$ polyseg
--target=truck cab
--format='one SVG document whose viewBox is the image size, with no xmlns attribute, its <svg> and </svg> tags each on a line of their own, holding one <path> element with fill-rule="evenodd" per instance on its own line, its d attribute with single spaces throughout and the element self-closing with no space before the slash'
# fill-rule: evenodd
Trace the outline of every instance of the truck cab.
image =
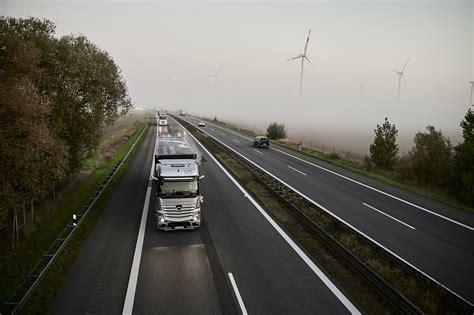
<svg viewBox="0 0 474 315">
<path fill-rule="evenodd" d="M 201 206 L 203 199 L 200 193 L 200 181 L 204 176 L 200 175 L 195 153 L 193 153 L 187 142 L 182 138 L 158 138 L 156 145 L 155 157 L 155 166 L 153 178 L 156 184 L 156 207 L 157 227 L 161 230 L 186 229 L 193 229 L 200 227 L 201 215 Z"/>
</svg>

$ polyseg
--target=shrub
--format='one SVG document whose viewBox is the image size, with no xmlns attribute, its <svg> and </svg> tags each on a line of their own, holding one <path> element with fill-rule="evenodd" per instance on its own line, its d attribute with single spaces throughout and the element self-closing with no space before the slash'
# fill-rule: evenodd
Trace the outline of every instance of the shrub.
<svg viewBox="0 0 474 315">
<path fill-rule="evenodd" d="M 282 123 L 280 123 L 274 122 L 270 124 L 267 129 L 267 137 L 268 137 L 273 140 L 276 140 L 286 138 L 287 135 L 285 125 Z"/>
</svg>

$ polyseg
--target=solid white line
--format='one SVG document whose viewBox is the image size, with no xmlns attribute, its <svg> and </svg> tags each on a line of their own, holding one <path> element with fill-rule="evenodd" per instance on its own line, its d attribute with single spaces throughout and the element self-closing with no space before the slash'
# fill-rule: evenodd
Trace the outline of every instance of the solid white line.
<svg viewBox="0 0 474 315">
<path fill-rule="evenodd" d="M 273 227 L 297 254 L 307 265 L 323 282 L 330 290 L 352 314 L 361 314 L 360 312 L 343 293 L 339 290 L 302 250 L 270 216 L 265 211 L 255 200 L 236 180 L 217 160 L 191 133 L 189 133 L 194 140 L 196 141 L 218 166 L 249 200 L 262 215 Z M 211 137 L 222 143 L 221 141 L 204 131 L 207 134 Z"/>
<path fill-rule="evenodd" d="M 228 275 L 232 285 L 233 289 L 238 301 L 241 311 L 243 315 L 247 315 L 248 313 L 244 304 L 243 300 L 241 296 L 238 288 L 232 273 L 229 272 Z"/>
<path fill-rule="evenodd" d="M 461 226 L 470 230 L 474 230 L 474 227 L 472 227 L 447 217 L 428 209 L 395 196 L 360 182 L 348 177 L 335 172 L 301 158 L 295 156 L 281 150 L 272 147 L 270 148 L 274 150 L 296 159 L 316 167 L 320 169 L 330 173 L 362 186 L 387 196 L 414 207 L 431 214 Z"/>
<path fill-rule="evenodd" d="M 376 211 L 402 224 L 414 230 L 416 229 L 412 226 L 407 224 L 402 221 L 387 214 L 383 212 L 376 208 L 365 203 L 362 204 L 365 205 L 365 206 L 371 208 L 371 209 Z"/>
<path fill-rule="evenodd" d="M 142 252 L 145 233 L 146 228 L 146 224 L 150 199 L 152 188 L 151 184 L 151 180 L 149 179 L 146 194 L 145 201 L 143 207 L 141 220 L 140 227 L 137 239 L 129 280 L 124 304 L 122 314 L 127 315 L 132 314 L 135 295 Z M 152 163 L 149 177 L 153 174 L 154 166 L 154 161 L 152 158 Z M 156 144 L 156 141 L 153 142 Z"/>
<path fill-rule="evenodd" d="M 255 149 L 252 150 L 258 153 L 263 155 L 263 153 Z"/>
<path fill-rule="evenodd" d="M 236 141 L 234 142 L 240 143 L 240 141 L 236 139 L 233 139 L 233 141 Z"/>
<path fill-rule="evenodd" d="M 288 165 L 288 169 L 289 168 L 305 176 L 307 176 L 307 174 L 298 170 L 297 169 L 292 167 Z"/>
<path fill-rule="evenodd" d="M 433 277 L 429 275 L 417 267 L 383 245 L 352 225 L 341 218 L 320 204 L 310 198 L 295 188 L 285 182 L 265 169 L 223 142 L 210 134 L 206 132 L 206 134 L 234 152 L 248 161 L 260 169 L 300 195 L 327 213 L 348 226 L 375 244 L 391 254 L 425 276 L 441 286 L 461 299 L 467 303 L 472 306 L 473 304 L 451 289 L 447 287 Z"/>
<path fill-rule="evenodd" d="M 474 227 L 468 225 L 455 220 L 440 214 L 432 210 L 427 209 L 423 207 L 408 201 L 401 198 L 388 193 L 360 182 L 351 178 L 311 162 L 293 155 L 281 150 L 271 147 L 269 148 L 271 149 L 313 166 L 330 173 L 367 188 L 404 203 L 431 214 L 473 231 L 474 231 Z M 234 134 L 246 139 L 253 140 L 249 138 L 244 136 L 230 130 L 225 129 L 228 132 Z M 223 128 L 222 126 L 218 128 Z"/>
</svg>

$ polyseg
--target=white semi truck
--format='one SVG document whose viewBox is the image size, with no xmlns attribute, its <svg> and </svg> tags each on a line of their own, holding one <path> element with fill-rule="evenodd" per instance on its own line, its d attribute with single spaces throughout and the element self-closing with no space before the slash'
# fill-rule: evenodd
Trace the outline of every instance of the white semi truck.
<svg viewBox="0 0 474 315">
<path fill-rule="evenodd" d="M 191 149 L 189 145 L 184 138 L 157 138 L 155 149 L 154 164 L 154 174 L 152 177 L 156 184 L 156 207 L 157 227 L 161 230 L 186 229 L 193 229 L 200 227 L 201 217 L 201 206 L 203 199 L 200 193 L 200 180 L 205 176 L 199 174 L 199 170 L 196 155 Z"/>
</svg>

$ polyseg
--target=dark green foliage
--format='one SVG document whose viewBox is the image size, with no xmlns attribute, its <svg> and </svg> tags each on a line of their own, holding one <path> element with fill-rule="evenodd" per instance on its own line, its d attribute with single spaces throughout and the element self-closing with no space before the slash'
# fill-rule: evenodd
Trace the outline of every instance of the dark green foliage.
<svg viewBox="0 0 474 315">
<path fill-rule="evenodd" d="M 377 129 L 374 130 L 375 134 L 374 142 L 370 146 L 370 152 L 372 161 L 378 168 L 388 170 L 392 170 L 395 164 L 398 152 L 399 151 L 398 146 L 396 143 L 396 139 L 398 132 L 395 126 L 390 124 L 387 117 L 382 125 L 377 125 Z"/>
<path fill-rule="evenodd" d="M 415 145 L 410 150 L 401 160 L 400 167 L 405 178 L 415 180 L 416 182 L 425 186 L 436 188 L 449 188 L 453 177 L 452 165 L 453 155 L 453 147 L 449 139 L 444 136 L 441 131 L 437 131 L 434 126 L 426 126 L 427 132 L 419 132 L 415 135 L 414 140 Z"/>
<path fill-rule="evenodd" d="M 474 207 L 474 110 L 469 109 L 460 125 L 463 129 L 463 134 L 464 142 L 455 147 L 454 168 L 456 179 L 456 184 L 455 188 L 457 188 L 455 192 L 461 199 L 470 205 Z"/>
<path fill-rule="evenodd" d="M 274 122 L 270 124 L 267 129 L 267 137 L 273 140 L 276 140 L 286 138 L 287 134 L 285 125 L 282 123 L 280 123 Z"/>
</svg>

